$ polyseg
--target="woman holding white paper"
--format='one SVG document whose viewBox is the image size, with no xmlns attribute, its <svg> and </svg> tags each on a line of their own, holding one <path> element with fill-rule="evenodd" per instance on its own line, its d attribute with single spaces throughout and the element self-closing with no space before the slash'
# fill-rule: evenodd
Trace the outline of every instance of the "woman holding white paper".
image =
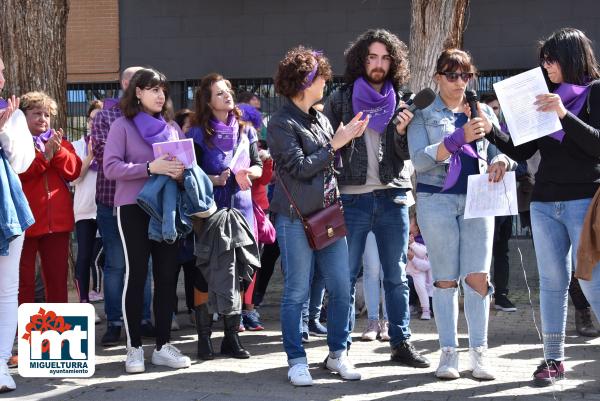
<svg viewBox="0 0 600 401">
<path fill-rule="evenodd" d="M 535 104 L 540 111 L 556 113 L 560 119 L 563 129 L 552 134 L 515 147 L 509 136 L 494 128 L 488 137 L 504 152 L 516 160 L 523 161 L 528 159 L 539 150 L 541 157 L 530 206 L 532 230 L 540 279 L 540 303 L 544 349 L 544 360 L 534 372 L 534 384 L 540 386 L 551 385 L 554 381 L 564 378 L 564 348 L 568 290 L 584 218 L 592 199 L 600 184 L 600 80 L 600 73 L 590 40 L 581 31 L 571 28 L 563 28 L 553 33 L 540 47 L 539 58 L 551 93 L 537 96 Z M 600 316 L 600 275 L 596 272 L 589 281 L 579 280 L 580 284 L 596 316 Z"/>
<path fill-rule="evenodd" d="M 192 127 L 187 135 L 194 139 L 197 163 L 209 177 L 213 184 L 215 202 L 218 208 L 234 208 L 240 211 L 248 223 L 256 239 L 256 235 L 251 191 L 252 181 L 262 175 L 262 162 L 258 154 L 257 141 L 257 133 L 252 124 L 241 121 L 242 111 L 235 105 L 231 83 L 219 74 L 212 73 L 203 77 L 195 94 L 195 113 Z M 251 283 L 243 292 L 243 309 L 242 314 L 243 326 L 239 321 L 237 326 L 240 331 L 244 329 L 259 331 L 264 329 L 255 311 L 252 299 L 256 274 Z M 206 308 L 208 285 L 201 274 L 197 274 L 195 305 L 200 317 L 206 317 L 208 312 Z"/>
<path fill-rule="evenodd" d="M 434 283 L 433 306 L 442 354 L 436 373 L 437 377 L 445 379 L 459 379 L 457 346 L 458 287 L 461 280 L 464 288 L 465 314 L 469 329 L 469 352 L 473 376 L 479 379 L 492 380 L 495 376 L 485 359 L 490 297 L 494 290 L 489 282 L 494 224 L 494 217 L 464 219 L 468 175 L 489 172 L 491 181 L 499 181 L 508 167 L 512 168 L 515 163 L 503 155 L 499 155 L 496 148 L 483 138 L 498 122 L 493 112 L 487 105 L 478 105 L 479 117 L 470 119 L 470 110 L 465 98 L 465 90 L 469 82 L 474 76 L 475 68 L 468 53 L 458 49 L 448 49 L 441 54 L 437 61 L 435 79 L 439 87 L 439 92 L 433 104 L 422 110 L 416 110 L 414 118 L 408 128 L 408 139 L 410 158 L 417 173 L 417 215 L 422 234 L 427 244 Z"/>
<path fill-rule="evenodd" d="M 254 226 L 251 195 L 252 180 L 262 176 L 262 163 L 258 155 L 256 130 L 249 124 L 240 121 L 241 112 L 235 105 L 230 82 L 218 74 L 213 73 L 203 77 L 195 95 L 195 113 L 193 125 L 187 135 L 194 139 L 198 164 L 209 176 L 214 186 L 214 197 L 218 207 L 233 207 L 239 210 L 243 214 L 252 229 Z"/>
</svg>

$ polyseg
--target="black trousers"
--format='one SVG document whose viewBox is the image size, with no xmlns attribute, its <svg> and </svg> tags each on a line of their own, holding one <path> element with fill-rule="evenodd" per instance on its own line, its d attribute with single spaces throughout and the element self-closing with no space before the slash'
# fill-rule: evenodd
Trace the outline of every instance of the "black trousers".
<svg viewBox="0 0 600 401">
<path fill-rule="evenodd" d="M 268 285 L 273 273 L 276 262 L 280 255 L 280 251 L 277 240 L 272 244 L 265 244 L 263 250 L 261 257 L 261 268 L 258 270 L 254 290 L 254 294 L 259 294 L 260 297 L 265 296 Z"/>
<path fill-rule="evenodd" d="M 155 317 L 156 337 L 156 343 L 157 349 L 170 340 L 171 322 L 175 307 L 178 265 L 178 243 L 171 244 L 150 240 L 148 236 L 149 216 L 137 205 L 126 205 L 118 208 L 118 223 L 125 256 L 126 267 L 124 291 L 125 303 L 123 313 L 129 346 L 138 347 L 142 345 L 140 330 L 142 316 L 144 293 L 144 287 L 148 271 L 149 258 L 152 256 L 153 265 L 152 269 L 154 284 L 153 308 Z"/>
<path fill-rule="evenodd" d="M 508 294 L 509 268 L 509 240 L 512 234 L 512 216 L 500 216 L 495 218 L 495 228 L 493 244 L 493 266 L 494 268 L 492 281 L 495 287 L 495 294 Z"/>
</svg>

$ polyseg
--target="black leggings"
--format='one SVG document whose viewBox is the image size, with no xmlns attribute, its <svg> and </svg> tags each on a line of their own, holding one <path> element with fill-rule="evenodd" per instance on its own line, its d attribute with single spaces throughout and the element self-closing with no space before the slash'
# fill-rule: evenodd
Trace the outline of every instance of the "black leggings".
<svg viewBox="0 0 600 401">
<path fill-rule="evenodd" d="M 272 244 L 265 244 L 261 258 L 261 268 L 258 270 L 255 284 L 254 293 L 262 295 L 266 294 L 267 287 L 272 276 L 276 262 L 280 255 L 280 251 L 277 240 Z"/>
<path fill-rule="evenodd" d="M 149 216 L 137 205 L 126 205 L 118 208 L 118 223 L 126 261 L 126 278 L 124 287 L 125 305 L 123 313 L 129 346 L 138 347 L 142 345 L 140 330 L 142 315 L 145 283 L 148 271 L 149 258 L 152 256 L 153 265 L 152 269 L 154 284 L 153 308 L 155 317 L 156 335 L 156 345 L 158 349 L 170 339 L 170 330 L 172 317 L 175 307 L 177 280 L 177 265 L 178 247 L 177 243 L 171 244 L 153 241 L 148 238 Z"/>
</svg>

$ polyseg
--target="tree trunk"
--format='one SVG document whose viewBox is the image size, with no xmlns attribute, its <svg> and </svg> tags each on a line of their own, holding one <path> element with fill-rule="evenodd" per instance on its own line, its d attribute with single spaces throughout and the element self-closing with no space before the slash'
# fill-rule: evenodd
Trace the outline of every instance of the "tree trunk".
<svg viewBox="0 0 600 401">
<path fill-rule="evenodd" d="M 66 117 L 67 113 L 66 94 L 67 71 L 66 60 L 66 31 L 69 8 L 69 0 L 0 0 L 0 53 L 5 65 L 5 73 L 7 82 L 5 86 L 5 96 L 13 94 L 20 96 L 27 92 L 36 90 L 45 92 L 57 101 L 58 107 L 58 116 L 51 121 L 54 128 L 66 128 Z"/>
<path fill-rule="evenodd" d="M 412 0 L 411 7 L 410 52 L 409 52 L 411 72 L 410 88 L 415 92 L 427 87 L 436 89 L 436 85 L 433 79 L 437 58 L 443 49 L 454 47 L 461 48 L 463 41 L 463 34 L 465 27 L 465 16 L 470 0 Z"/>
</svg>

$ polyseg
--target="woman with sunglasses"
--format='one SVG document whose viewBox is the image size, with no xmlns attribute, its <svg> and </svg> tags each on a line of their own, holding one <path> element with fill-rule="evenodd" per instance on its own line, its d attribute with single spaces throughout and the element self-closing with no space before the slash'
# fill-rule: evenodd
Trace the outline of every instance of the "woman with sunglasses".
<svg viewBox="0 0 600 401">
<path fill-rule="evenodd" d="M 540 279 L 540 303 L 544 349 L 544 360 L 534 372 L 534 385 L 547 386 L 564 377 L 564 348 L 569 284 L 586 212 L 600 184 L 600 80 L 600 73 L 591 42 L 582 31 L 571 28 L 564 28 L 555 32 L 543 42 L 540 48 L 540 62 L 551 93 L 537 96 L 536 105 L 540 111 L 556 113 L 560 119 L 563 130 L 516 147 L 504 133 L 495 130 L 489 140 L 495 140 L 498 147 L 516 160 L 526 160 L 539 150 L 541 157 L 538 171 L 536 175 L 530 208 L 532 230 Z M 589 271 L 586 280 L 579 279 L 580 285 L 596 316 L 600 316 L 600 274 Z M 578 267 L 578 276 L 582 275 Z"/>
<path fill-rule="evenodd" d="M 483 136 L 499 123 L 492 110 L 486 105 L 478 104 L 479 117 L 470 119 L 470 110 L 465 98 L 465 89 L 475 73 L 475 68 L 468 53 L 458 49 L 449 49 L 442 52 L 437 61 L 435 79 L 440 90 L 433 104 L 425 109 L 415 112 L 415 116 L 408 128 L 409 153 L 417 174 L 417 215 L 422 234 L 427 244 L 434 283 L 433 306 L 442 354 L 435 375 L 443 379 L 459 379 L 457 350 L 458 287 L 461 280 L 464 291 L 464 309 L 469 331 L 469 353 L 473 378 L 492 381 L 495 377 L 485 359 L 490 301 L 493 290 L 489 280 L 494 224 L 494 217 L 464 219 L 468 175 L 488 172 L 494 182 L 500 181 L 508 167 L 514 167 L 514 162 L 499 153 Z"/>
</svg>

